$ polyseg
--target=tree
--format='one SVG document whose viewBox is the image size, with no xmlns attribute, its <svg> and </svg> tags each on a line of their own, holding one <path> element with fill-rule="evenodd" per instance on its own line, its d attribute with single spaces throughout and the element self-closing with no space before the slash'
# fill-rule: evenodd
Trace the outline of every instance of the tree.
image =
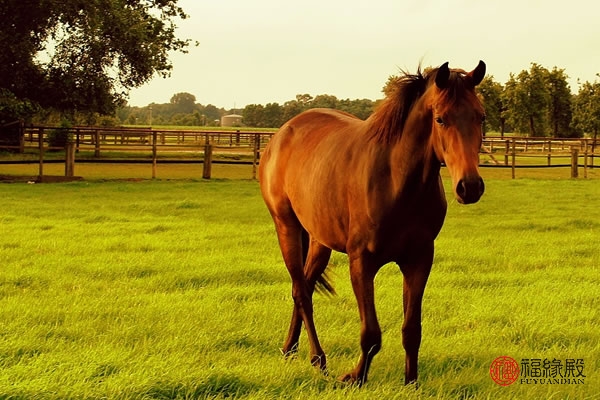
<svg viewBox="0 0 600 400">
<path fill-rule="evenodd" d="M 600 82 L 591 83 L 587 81 L 580 86 L 578 94 L 575 97 L 573 103 L 573 127 L 577 130 L 583 133 L 591 133 L 596 140 L 600 129 Z"/>
<path fill-rule="evenodd" d="M 178 93 L 173 95 L 170 100 L 170 103 L 173 107 L 173 112 L 178 113 L 192 113 L 196 108 L 196 97 L 189 93 L 184 92 Z"/>
<path fill-rule="evenodd" d="M 282 113 L 283 111 L 282 119 L 284 122 L 289 120 L 298 115 L 302 112 L 306 110 L 305 106 L 297 100 L 291 100 L 284 103 L 282 107 Z"/>
<path fill-rule="evenodd" d="M 542 135 L 547 131 L 548 121 L 548 109 L 550 102 L 550 93 L 546 83 L 547 81 L 548 70 L 533 62 L 529 71 L 525 70 L 521 71 L 516 77 L 511 73 L 509 79 L 505 85 L 502 101 L 506 106 L 506 112 L 508 123 L 515 128 L 523 132 L 528 132 L 532 136 Z"/>
<path fill-rule="evenodd" d="M 568 77 L 565 72 L 565 70 L 554 67 L 552 71 L 548 71 L 546 79 L 550 97 L 549 112 L 549 119 L 554 137 L 572 137 L 573 133 L 570 126 L 572 118 L 572 96 L 570 88 L 567 81 Z"/>
<path fill-rule="evenodd" d="M 312 107 L 310 108 L 329 108 L 334 109 L 338 108 L 338 102 L 339 102 L 336 96 L 330 95 L 317 95 L 312 101 L 310 106 Z"/>
<path fill-rule="evenodd" d="M 304 110 L 310 108 L 313 100 L 313 97 L 309 94 L 297 94 L 296 96 L 296 100 L 301 106 Z"/>
<path fill-rule="evenodd" d="M 243 121 L 246 126 L 253 127 L 263 127 L 262 123 L 264 119 L 264 106 L 257 104 L 250 104 L 245 107 L 242 113 L 243 117 Z"/>
<path fill-rule="evenodd" d="M 363 120 L 367 119 L 372 113 L 374 109 L 374 102 L 368 99 L 359 99 L 353 100 L 348 99 L 344 100 L 341 100 L 337 103 L 340 110 L 347 112 Z"/>
<path fill-rule="evenodd" d="M 268 127 L 275 128 L 280 127 L 283 123 L 282 119 L 283 113 L 281 106 L 277 103 L 269 103 L 264 106 L 263 113 L 262 127 Z"/>
<path fill-rule="evenodd" d="M 221 117 L 224 113 L 215 106 L 211 104 L 209 104 L 203 107 L 200 107 L 201 114 L 205 116 L 206 124 L 211 125 L 213 124 L 215 120 L 220 120 Z"/>
<path fill-rule="evenodd" d="M 503 115 L 504 107 L 502 100 L 502 96 L 503 88 L 501 84 L 495 81 L 493 76 L 487 75 L 477 87 L 477 92 L 481 95 L 486 111 L 485 128 L 484 132 L 491 130 L 500 132 L 502 137 L 504 136 L 505 124 L 505 119 Z"/>
<path fill-rule="evenodd" d="M 0 90 L 10 94 L 25 104 L 33 104 L 69 113 L 78 111 L 112 114 L 118 106 L 123 104 L 129 90 L 146 82 L 155 74 L 165 77 L 169 75 L 172 67 L 168 57 L 170 51 L 185 52 L 191 41 L 178 39 L 175 35 L 175 20 L 188 18 L 186 14 L 177 4 L 177 0 L 97 0 L 77 1 L 31 0 L 1 0 L 0 5 L 2 20 L 0 27 L 0 41 L 2 48 L 0 55 Z"/>
</svg>

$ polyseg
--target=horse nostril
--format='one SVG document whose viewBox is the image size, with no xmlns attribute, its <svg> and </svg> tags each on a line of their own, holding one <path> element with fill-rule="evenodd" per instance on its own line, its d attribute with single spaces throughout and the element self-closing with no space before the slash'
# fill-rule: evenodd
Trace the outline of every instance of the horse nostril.
<svg viewBox="0 0 600 400">
<path fill-rule="evenodd" d="M 458 195 L 460 199 L 464 200 L 466 196 L 467 190 L 465 183 L 463 179 L 460 179 L 458 183 L 456 189 L 456 194 Z"/>
<path fill-rule="evenodd" d="M 477 177 L 479 178 L 469 180 L 461 179 L 456 186 L 456 192 L 457 198 L 459 202 L 465 204 L 469 204 L 477 202 L 483 194 L 485 187 L 484 181 L 481 177 Z"/>
</svg>

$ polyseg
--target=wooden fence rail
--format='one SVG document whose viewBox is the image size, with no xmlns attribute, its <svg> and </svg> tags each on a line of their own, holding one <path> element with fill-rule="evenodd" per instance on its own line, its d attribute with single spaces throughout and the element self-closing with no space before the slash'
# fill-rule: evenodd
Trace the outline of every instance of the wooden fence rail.
<svg viewBox="0 0 600 400">
<path fill-rule="evenodd" d="M 170 130 L 146 128 L 110 128 L 88 127 L 62 128 L 37 126 L 25 128 L 19 146 L 4 146 L 0 149 L 10 149 L 17 152 L 38 151 L 39 177 L 44 176 L 44 164 L 49 150 L 65 150 L 65 176 L 75 176 L 75 162 L 94 162 L 99 160 L 113 162 L 136 162 L 152 164 L 152 178 L 157 178 L 157 162 L 177 162 L 181 161 L 203 163 L 202 177 L 209 180 L 212 175 L 212 166 L 213 162 L 246 163 L 252 165 L 252 178 L 256 178 L 260 154 L 274 133 L 265 131 L 256 132 L 252 131 Z M 561 138 L 485 137 L 483 143 L 481 153 L 482 167 L 511 168 L 514 179 L 518 168 L 571 167 L 571 177 L 578 177 L 579 168 L 583 167 L 585 178 L 589 168 L 594 168 L 594 160 L 597 156 L 596 140 L 583 138 L 571 139 Z M 50 147 L 49 133 L 62 130 L 69 139 L 64 148 Z"/>
<path fill-rule="evenodd" d="M 209 131 L 165 130 L 146 128 L 99 128 L 81 127 L 73 128 L 37 127 L 29 127 L 24 130 L 22 143 L 18 146 L 2 146 L 0 150 L 7 149 L 23 153 L 36 150 L 38 154 L 39 172 L 41 178 L 44 174 L 44 163 L 47 159 L 49 150 L 65 150 L 65 176 L 74 176 L 76 157 L 78 162 L 112 161 L 116 163 L 121 162 L 152 162 L 152 178 L 157 178 L 157 161 L 164 162 L 195 162 L 204 164 L 202 176 L 209 180 L 211 176 L 211 166 L 213 162 L 226 162 L 252 165 L 252 178 L 256 178 L 257 167 L 260 155 L 274 131 Z M 51 147 L 49 133 L 60 129 L 68 140 L 64 147 Z M 229 160 L 213 160 L 213 155 L 218 155 Z"/>
<path fill-rule="evenodd" d="M 506 138 L 485 138 L 482 147 L 482 155 L 489 156 L 496 166 L 510 167 L 512 171 L 512 177 L 515 178 L 517 168 L 569 167 L 571 167 L 571 177 L 578 178 L 578 168 L 583 167 L 586 179 L 588 168 L 594 168 L 594 161 L 596 157 L 597 140 L 588 138 L 532 138 L 508 137 Z M 518 155 L 520 159 L 539 160 L 540 162 L 528 162 L 517 165 L 516 161 Z M 503 164 L 497 160 L 503 156 Z"/>
</svg>

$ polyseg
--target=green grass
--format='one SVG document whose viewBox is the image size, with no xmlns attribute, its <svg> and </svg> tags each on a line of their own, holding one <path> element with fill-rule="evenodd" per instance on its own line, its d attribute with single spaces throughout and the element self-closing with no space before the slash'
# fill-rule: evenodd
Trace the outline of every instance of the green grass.
<svg viewBox="0 0 600 400">
<path fill-rule="evenodd" d="M 1 184 L 0 243 L 0 398 L 30 399 L 97 398 L 139 399 L 162 398 L 274 398 L 362 399 L 385 398 L 443 399 L 599 398 L 600 388 L 600 269 L 600 210 L 597 206 L 600 190 L 596 180 L 506 180 L 490 178 L 481 202 L 464 207 L 451 200 L 447 221 L 436 243 L 436 259 L 424 301 L 420 389 L 403 387 L 401 274 L 392 264 L 383 268 L 376 280 L 378 313 L 383 331 L 383 349 L 374 361 L 369 382 L 361 389 L 337 385 L 335 377 L 347 371 L 358 359 L 359 317 L 349 282 L 346 256 L 334 253 L 331 264 L 338 297 L 315 296 L 316 324 L 329 359 L 330 377 L 323 377 L 310 366 L 304 333 L 298 360 L 284 361 L 279 353 L 291 314 L 290 281 L 281 259 L 270 218 L 262 202 L 256 182 L 240 180 L 191 181 L 91 182 L 45 185 Z M 487 373 L 493 359 L 503 354 L 516 358 L 584 358 L 586 379 L 584 385 L 495 385 Z"/>
</svg>

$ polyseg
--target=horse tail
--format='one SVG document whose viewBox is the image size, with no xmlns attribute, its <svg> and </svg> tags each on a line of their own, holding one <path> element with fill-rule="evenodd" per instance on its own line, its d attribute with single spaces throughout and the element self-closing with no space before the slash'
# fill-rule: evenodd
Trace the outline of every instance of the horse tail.
<svg viewBox="0 0 600 400">
<path fill-rule="evenodd" d="M 302 262 L 303 266 L 306 265 L 308 254 L 310 242 L 310 237 L 307 231 L 302 227 L 301 243 L 302 247 Z"/>
<path fill-rule="evenodd" d="M 322 294 L 331 295 L 336 295 L 336 291 L 331 282 L 331 280 L 327 273 L 327 271 L 326 271 L 317 279 L 316 283 L 315 288 L 316 291 Z"/>
<path fill-rule="evenodd" d="M 316 279 L 315 285 L 315 289 L 318 293 L 328 295 L 336 295 L 336 291 L 326 270 Z M 305 266 L 307 258 L 310 242 L 310 237 L 307 231 L 302 227 L 302 249 L 303 263 Z"/>
</svg>

